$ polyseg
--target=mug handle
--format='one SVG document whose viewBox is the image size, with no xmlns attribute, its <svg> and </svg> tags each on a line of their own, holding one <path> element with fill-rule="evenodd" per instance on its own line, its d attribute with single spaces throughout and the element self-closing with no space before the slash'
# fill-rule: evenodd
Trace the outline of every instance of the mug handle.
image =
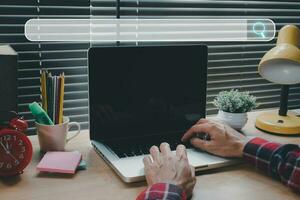
<svg viewBox="0 0 300 200">
<path fill-rule="evenodd" d="M 66 142 L 68 143 L 68 142 L 77 136 L 78 136 L 81 131 L 81 127 L 79 123 L 77 122 L 70 122 L 68 125 L 68 133 L 70 129 L 70 128 L 74 126 L 77 127 L 77 132 L 75 133 L 71 137 L 67 138 Z"/>
</svg>

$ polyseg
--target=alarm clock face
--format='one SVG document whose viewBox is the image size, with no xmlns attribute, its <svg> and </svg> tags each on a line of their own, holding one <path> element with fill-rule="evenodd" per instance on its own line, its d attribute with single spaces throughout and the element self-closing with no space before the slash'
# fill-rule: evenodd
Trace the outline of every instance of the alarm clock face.
<svg viewBox="0 0 300 200">
<path fill-rule="evenodd" d="M 24 168 L 28 165 L 32 157 L 32 146 L 30 140 L 24 134 L 19 132 L 15 130 L 7 129 L 2 129 L 4 130 L 0 130 L 0 176 L 5 176 L 16 175 L 22 173 Z"/>
</svg>

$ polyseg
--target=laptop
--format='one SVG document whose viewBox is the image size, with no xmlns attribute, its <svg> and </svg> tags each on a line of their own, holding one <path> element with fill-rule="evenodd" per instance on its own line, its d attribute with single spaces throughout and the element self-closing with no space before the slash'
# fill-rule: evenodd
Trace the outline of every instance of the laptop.
<svg viewBox="0 0 300 200">
<path fill-rule="evenodd" d="M 203 45 L 180 45 L 176 46 L 142 46 L 112 47 L 98 47 L 90 48 L 88 53 L 89 73 L 89 103 L 90 137 L 91 143 L 100 156 L 106 161 L 121 178 L 124 182 L 137 182 L 145 179 L 143 161 L 144 156 L 149 154 L 149 150 L 152 145 L 159 145 L 163 142 L 168 142 L 172 150 L 175 150 L 177 145 L 181 143 L 180 139 L 185 132 L 201 118 L 205 118 L 206 110 L 207 62 L 207 47 Z M 193 148 L 186 143 L 189 163 L 194 166 L 197 171 L 226 166 L 235 163 L 235 160 L 230 160 L 211 155 Z"/>
</svg>

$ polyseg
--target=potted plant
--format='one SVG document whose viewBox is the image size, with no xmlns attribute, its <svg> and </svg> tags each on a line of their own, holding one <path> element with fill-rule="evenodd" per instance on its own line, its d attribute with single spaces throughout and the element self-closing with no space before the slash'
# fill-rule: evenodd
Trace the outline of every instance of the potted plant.
<svg viewBox="0 0 300 200">
<path fill-rule="evenodd" d="M 237 90 L 232 90 L 230 91 L 223 91 L 218 94 L 214 100 L 213 103 L 219 110 L 217 117 L 220 120 L 226 123 L 235 129 L 240 130 L 246 123 L 248 119 L 247 114 L 250 111 L 258 106 L 256 102 L 256 97 L 250 94 L 248 91 L 244 92 L 240 92 Z"/>
</svg>

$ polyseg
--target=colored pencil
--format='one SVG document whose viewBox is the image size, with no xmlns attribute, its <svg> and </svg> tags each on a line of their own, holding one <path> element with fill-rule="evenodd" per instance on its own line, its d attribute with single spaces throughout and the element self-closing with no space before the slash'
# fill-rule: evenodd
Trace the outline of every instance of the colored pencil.
<svg viewBox="0 0 300 200">
<path fill-rule="evenodd" d="M 62 73 L 61 78 L 60 91 L 59 112 L 59 123 L 63 123 L 63 108 L 64 104 L 63 106 L 64 100 L 64 90 L 65 78 L 64 73 Z"/>
<path fill-rule="evenodd" d="M 47 71 L 43 70 L 41 72 L 41 85 L 42 101 L 42 105 L 43 109 L 47 112 L 47 96 L 46 87 L 47 89 L 46 82 L 46 72 Z"/>
<path fill-rule="evenodd" d="M 52 87 L 52 95 L 53 101 L 52 99 L 53 106 L 52 108 L 53 112 L 53 116 L 52 116 L 54 124 L 56 124 L 55 117 L 56 119 L 56 83 L 57 85 L 56 79 L 57 81 L 56 76 L 55 76 L 53 77 L 52 78 L 53 82 Z"/>
<path fill-rule="evenodd" d="M 63 123 L 63 113 L 64 95 L 65 77 L 64 73 L 63 73 L 58 76 L 54 76 L 46 70 L 42 69 L 40 73 L 41 74 L 40 78 L 41 82 L 41 92 L 42 106 L 43 108 L 47 113 L 50 118 L 53 122 L 54 124 L 58 124 Z"/>
</svg>

